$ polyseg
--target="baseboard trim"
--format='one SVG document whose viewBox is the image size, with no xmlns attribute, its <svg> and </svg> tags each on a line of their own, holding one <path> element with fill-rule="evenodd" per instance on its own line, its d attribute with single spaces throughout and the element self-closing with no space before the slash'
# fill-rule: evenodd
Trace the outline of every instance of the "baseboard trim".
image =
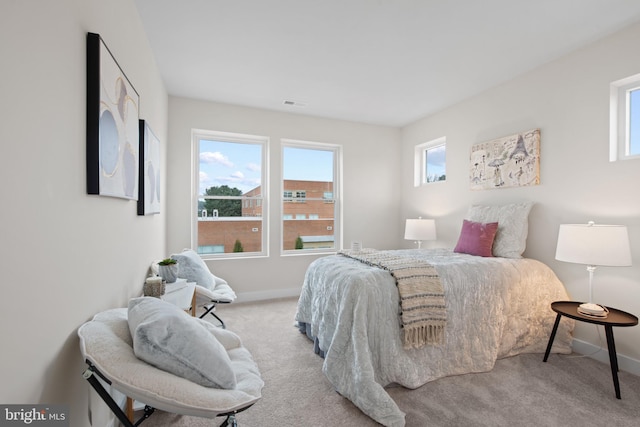
<svg viewBox="0 0 640 427">
<path fill-rule="evenodd" d="M 251 302 L 275 299 L 283 298 L 296 297 L 300 296 L 300 288 L 289 288 L 285 289 L 251 292 L 239 293 L 238 292 L 236 302 L 240 303 L 245 302 Z"/>
<path fill-rule="evenodd" d="M 599 347 L 591 343 L 576 339 L 574 339 L 572 343 L 572 349 L 577 353 L 585 355 L 604 363 L 609 364 L 608 348 Z M 617 357 L 619 369 L 631 373 L 640 377 L 640 360 L 635 359 L 619 353 L 618 352 Z"/>
</svg>

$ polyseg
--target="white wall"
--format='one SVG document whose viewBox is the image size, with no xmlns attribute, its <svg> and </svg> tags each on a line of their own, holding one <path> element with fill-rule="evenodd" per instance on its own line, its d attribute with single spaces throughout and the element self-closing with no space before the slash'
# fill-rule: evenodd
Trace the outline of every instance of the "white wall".
<svg viewBox="0 0 640 427">
<path fill-rule="evenodd" d="M 168 171 L 169 226 L 167 238 L 169 252 L 175 252 L 190 246 L 191 165 L 191 128 L 265 136 L 269 138 L 270 198 L 270 241 L 268 258 L 217 260 L 207 261 L 210 269 L 230 282 L 241 300 L 295 295 L 299 292 L 307 265 L 318 256 L 303 255 L 280 256 L 281 209 L 279 205 L 281 170 L 281 139 L 291 139 L 339 144 L 343 146 L 344 245 L 349 247 L 352 240 L 360 240 L 368 247 L 391 248 L 396 246 L 403 226 L 399 218 L 400 184 L 399 154 L 400 133 L 398 129 L 290 114 L 170 97 L 169 106 L 169 162 Z"/>
<path fill-rule="evenodd" d="M 601 268 L 596 271 L 594 282 L 594 299 L 598 302 L 640 315 L 640 199 L 637 192 L 640 179 L 640 159 L 609 163 L 609 82 L 640 72 L 640 57 L 636 54 L 640 31 L 637 25 L 459 104 L 405 127 L 402 133 L 402 213 L 405 217 L 419 215 L 435 218 L 439 240 L 433 246 L 454 246 L 467 208 L 474 203 L 500 204 L 530 200 L 536 203 L 530 215 L 530 231 L 526 255 L 549 264 L 564 283 L 573 299 L 588 300 L 588 277 L 585 267 L 561 262 L 554 259 L 558 228 L 561 223 L 585 223 L 590 220 L 600 223 L 626 224 L 629 228 L 634 266 L 629 268 Z M 541 185 L 533 187 L 476 191 L 469 190 L 469 158 L 471 145 L 535 128 L 541 129 Z M 418 188 L 413 187 L 413 146 L 442 136 L 447 136 L 447 181 Z M 614 331 L 618 353 L 640 360 L 640 327 L 618 328 Z M 600 346 L 600 341 L 594 325 L 577 324 L 575 338 Z"/>
<path fill-rule="evenodd" d="M 86 83 L 86 35 L 87 31 L 100 33 L 141 97 L 141 118 L 147 119 L 162 142 L 166 143 L 168 98 L 156 67 L 132 0 L 97 1 L 93 0 L 5 0 L 0 3 L 0 50 L 2 54 L 0 112 L 1 176 L 0 255 L 3 259 L 0 310 L 3 354 L 0 366 L 0 402 L 21 404 L 56 403 L 71 405 L 71 426 L 88 426 L 88 383 L 81 378 L 84 365 L 80 355 L 76 329 L 96 313 L 108 308 L 125 306 L 129 298 L 140 293 L 149 262 L 165 253 L 165 214 L 152 217 L 137 217 L 135 201 L 86 195 L 85 129 Z"/>
<path fill-rule="evenodd" d="M 344 150 L 344 243 L 361 239 L 366 246 L 384 248 L 411 244 L 401 239 L 404 217 L 420 215 L 438 218 L 439 245 L 454 245 L 464 213 L 471 202 L 535 201 L 527 255 L 545 261 L 554 268 L 575 299 L 586 299 L 586 273 L 583 268 L 553 260 L 558 224 L 592 220 L 627 224 L 630 230 L 634 268 L 602 268 L 596 272 L 595 295 L 600 302 L 639 314 L 640 310 L 640 201 L 637 189 L 640 176 L 639 161 L 608 163 L 608 82 L 640 72 L 640 57 L 636 54 L 639 25 L 488 92 L 400 130 L 174 98 L 168 100 L 132 0 L 6 0 L 0 3 L 0 50 L 2 57 L 0 112 L 1 178 L 0 254 L 4 259 L 0 321 L 4 351 L 0 372 L 0 403 L 70 403 L 72 426 L 88 426 L 88 385 L 79 375 L 85 367 L 78 350 L 77 327 L 103 309 L 124 306 L 129 298 L 140 293 L 148 262 L 190 245 L 190 131 L 191 127 L 270 136 L 271 140 L 271 176 L 277 183 L 280 173 L 280 138 L 287 138 L 343 144 Z M 87 195 L 85 180 L 85 48 L 87 31 L 100 33 L 141 96 L 141 118 L 147 119 L 162 143 L 167 174 L 162 176 L 163 204 L 160 216 L 137 217 L 135 202 Z M 472 192 L 468 190 L 468 155 L 472 144 L 535 127 L 542 129 L 542 183 L 539 187 Z M 272 221 L 270 259 L 213 261 L 208 264 L 247 298 L 276 296 L 299 288 L 306 267 L 314 256 L 279 257 L 279 221 Z M 414 190 L 412 183 L 413 145 L 445 135 L 448 139 L 448 182 Z M 640 327 L 615 330 L 619 352 L 640 360 Z M 579 325 L 576 336 L 597 344 L 598 340 L 593 329 Z M 270 198 L 277 201 L 280 186 L 272 184 Z M 278 203 L 271 203 L 271 218 L 278 218 Z M 165 121 L 170 114 L 170 134 Z"/>
</svg>

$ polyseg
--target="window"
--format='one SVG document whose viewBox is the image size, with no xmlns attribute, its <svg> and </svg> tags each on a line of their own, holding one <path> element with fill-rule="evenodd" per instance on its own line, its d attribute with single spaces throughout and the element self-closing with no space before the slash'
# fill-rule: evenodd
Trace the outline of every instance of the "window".
<svg viewBox="0 0 640 427">
<path fill-rule="evenodd" d="M 640 158 L 640 74 L 635 75 L 612 83 L 610 87 L 611 100 L 610 105 L 610 161 L 635 158 Z"/>
<path fill-rule="evenodd" d="M 267 209 L 266 191 L 267 138 L 263 137 L 198 130 L 194 130 L 192 138 L 194 158 L 194 177 L 192 245 L 199 254 L 211 257 L 237 257 L 249 255 L 266 255 L 268 246 L 266 239 Z"/>
<path fill-rule="evenodd" d="M 416 146 L 414 154 L 414 186 L 418 187 L 425 184 L 442 181 L 446 181 L 446 138 L 442 137 Z"/>
<path fill-rule="evenodd" d="M 282 157 L 282 216 L 283 220 L 281 242 L 283 254 L 290 254 L 332 252 L 341 247 L 340 220 L 340 196 L 341 150 L 340 146 L 328 144 L 283 140 Z"/>
<path fill-rule="evenodd" d="M 216 254 L 224 253 L 224 246 L 222 245 L 200 245 L 202 246 L 198 246 L 198 250 L 199 254 L 203 255 Z"/>
</svg>

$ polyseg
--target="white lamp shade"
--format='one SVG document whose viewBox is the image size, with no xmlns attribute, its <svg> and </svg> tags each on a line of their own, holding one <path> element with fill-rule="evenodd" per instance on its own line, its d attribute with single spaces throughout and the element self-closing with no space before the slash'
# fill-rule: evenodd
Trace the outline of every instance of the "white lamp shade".
<svg viewBox="0 0 640 427">
<path fill-rule="evenodd" d="M 423 241 L 426 240 L 436 240 L 436 234 L 435 221 L 431 219 L 407 219 L 406 221 L 404 238 L 407 240 Z"/>
<path fill-rule="evenodd" d="M 632 264 L 627 227 L 620 225 L 603 225 L 590 223 L 588 224 L 566 224 L 560 225 L 555 259 L 562 261 L 595 266 L 631 266 Z"/>
</svg>

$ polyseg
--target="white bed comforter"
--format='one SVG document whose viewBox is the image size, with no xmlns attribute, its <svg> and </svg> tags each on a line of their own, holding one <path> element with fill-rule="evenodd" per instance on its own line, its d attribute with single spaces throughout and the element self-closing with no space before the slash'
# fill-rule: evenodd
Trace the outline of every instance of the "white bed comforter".
<svg viewBox="0 0 640 427">
<path fill-rule="evenodd" d="M 445 290 L 447 320 L 444 345 L 404 351 L 399 322 L 399 299 L 394 280 L 388 272 L 339 255 L 323 257 L 313 262 L 308 268 L 298 304 L 296 320 L 310 324 L 312 333 L 319 341 L 320 348 L 326 352 L 322 370 L 338 392 L 349 399 L 366 414 L 384 426 L 405 426 L 404 414 L 383 388 L 394 383 L 410 388 L 417 388 L 430 381 L 446 376 L 491 370 L 497 359 L 523 353 L 544 352 L 556 315 L 550 308 L 550 302 L 569 299 L 565 288 L 550 268 L 537 260 L 527 259 L 485 258 L 455 253 L 447 249 L 429 250 L 401 250 L 397 252 L 423 258 L 436 267 Z M 574 322 L 563 317 L 554 342 L 552 352 L 569 353 Z"/>
</svg>

